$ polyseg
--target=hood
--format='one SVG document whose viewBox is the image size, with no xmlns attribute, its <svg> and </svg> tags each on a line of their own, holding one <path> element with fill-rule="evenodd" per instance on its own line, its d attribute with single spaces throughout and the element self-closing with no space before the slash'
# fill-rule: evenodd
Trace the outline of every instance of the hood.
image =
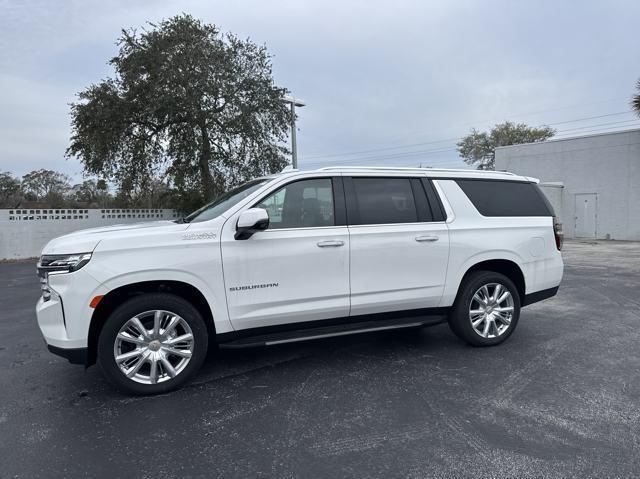
<svg viewBox="0 0 640 479">
<path fill-rule="evenodd" d="M 162 232 L 177 232 L 182 231 L 188 228 L 190 224 L 180 223 L 175 223 L 172 221 L 164 220 L 158 221 L 116 225 L 110 226 L 93 228 L 81 230 L 62 236 L 53 239 L 43 249 L 42 254 L 71 254 L 88 252 L 92 252 L 100 242 L 105 239 L 123 239 L 132 236 L 138 236 L 147 234 L 156 234 Z"/>
</svg>

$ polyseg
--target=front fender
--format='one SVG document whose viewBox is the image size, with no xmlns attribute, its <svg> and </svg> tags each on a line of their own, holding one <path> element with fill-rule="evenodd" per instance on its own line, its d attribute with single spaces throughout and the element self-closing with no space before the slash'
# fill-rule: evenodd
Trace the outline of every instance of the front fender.
<svg viewBox="0 0 640 479">
<path fill-rule="evenodd" d="M 185 283 L 194 287 L 203 295 L 209 306 L 214 319 L 215 329 L 217 333 L 233 331 L 231 324 L 228 317 L 226 305 L 226 298 L 220 297 L 214 292 L 206 281 L 194 273 L 178 269 L 166 269 L 156 268 L 121 274 L 110 278 L 101 284 L 104 290 L 108 292 L 131 284 L 152 281 L 173 281 Z"/>
</svg>

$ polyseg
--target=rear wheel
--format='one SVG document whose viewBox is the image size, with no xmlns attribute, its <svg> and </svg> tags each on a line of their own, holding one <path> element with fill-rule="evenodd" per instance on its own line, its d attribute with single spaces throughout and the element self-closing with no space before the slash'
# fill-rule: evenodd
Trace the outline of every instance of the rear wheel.
<svg viewBox="0 0 640 479">
<path fill-rule="evenodd" d="M 135 394 L 155 394 L 175 389 L 181 386 L 195 374 L 206 357 L 208 338 L 207 328 L 199 312 L 188 302 L 177 296 L 161 293 L 153 293 L 130 299 L 115 310 L 107 320 L 100 334 L 98 345 L 98 363 L 106 378 L 122 391 Z"/>
<path fill-rule="evenodd" d="M 454 333 L 469 344 L 476 346 L 488 346 L 500 344 L 508 338 L 516 328 L 520 312 L 520 298 L 516 287 L 509 278 L 497 272 L 483 271 L 476 271 L 468 275 L 464 280 L 449 317 L 449 324 Z"/>
</svg>

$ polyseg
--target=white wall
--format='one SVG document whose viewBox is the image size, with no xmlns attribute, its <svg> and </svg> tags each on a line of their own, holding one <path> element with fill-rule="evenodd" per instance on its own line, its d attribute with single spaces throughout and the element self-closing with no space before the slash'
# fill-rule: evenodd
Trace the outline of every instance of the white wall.
<svg viewBox="0 0 640 479">
<path fill-rule="evenodd" d="M 42 209 L 33 208 L 21 209 L 0 209 L 0 259 L 19 259 L 39 256 L 42 249 L 48 241 L 54 238 L 77 230 L 109 225 L 160 220 L 172 220 L 178 217 L 174 210 L 162 209 Z"/>
<path fill-rule="evenodd" d="M 496 148 L 496 169 L 538 178 L 543 182 L 562 182 L 560 198 L 550 198 L 555 208 L 558 201 L 561 207 L 556 212 L 560 216 L 566 237 L 574 238 L 575 222 L 575 195 L 582 193 L 597 193 L 597 208 L 596 237 L 601 239 L 640 240 L 640 130 L 632 130 L 624 132 L 612 133 Z M 549 195 L 557 195 L 556 189 L 542 188 Z"/>
</svg>

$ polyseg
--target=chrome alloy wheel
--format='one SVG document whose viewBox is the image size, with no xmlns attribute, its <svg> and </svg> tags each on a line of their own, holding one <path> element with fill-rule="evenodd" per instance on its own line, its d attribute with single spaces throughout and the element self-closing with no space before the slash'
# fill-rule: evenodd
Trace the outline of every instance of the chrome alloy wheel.
<svg viewBox="0 0 640 479">
<path fill-rule="evenodd" d="M 141 313 L 130 319 L 120 328 L 114 343 L 114 359 L 121 372 L 130 379 L 136 382 L 144 384 L 154 384 L 166 381 L 180 374 L 189 363 L 193 353 L 194 339 L 192 331 L 188 324 L 183 318 L 172 312 L 163 310 L 152 310 Z"/>
<path fill-rule="evenodd" d="M 490 283 L 482 286 L 474 293 L 469 308 L 469 318 L 475 332 L 481 337 L 490 339 L 498 337 L 505 333 L 509 328 L 513 316 L 514 308 L 514 300 L 509 290 L 499 283 Z"/>
</svg>

